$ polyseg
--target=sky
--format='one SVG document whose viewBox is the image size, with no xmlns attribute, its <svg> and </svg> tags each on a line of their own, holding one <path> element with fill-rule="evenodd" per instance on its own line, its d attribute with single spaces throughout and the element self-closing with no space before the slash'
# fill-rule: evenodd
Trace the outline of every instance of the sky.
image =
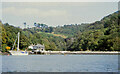
<svg viewBox="0 0 120 74">
<path fill-rule="evenodd" d="M 33 27 L 34 26 L 34 22 L 39 23 L 43 23 L 48 25 L 49 26 L 54 26 L 54 27 L 59 25 L 60 26 L 70 24 L 74 24 L 89 23 L 93 23 L 93 22 L 101 20 L 104 17 L 117 11 L 118 9 L 118 2 L 2 2 L 2 22 L 5 23 L 9 23 L 10 25 L 19 26 L 22 28 L 24 28 L 24 27 L 23 23 L 26 22 L 29 27 Z"/>
</svg>

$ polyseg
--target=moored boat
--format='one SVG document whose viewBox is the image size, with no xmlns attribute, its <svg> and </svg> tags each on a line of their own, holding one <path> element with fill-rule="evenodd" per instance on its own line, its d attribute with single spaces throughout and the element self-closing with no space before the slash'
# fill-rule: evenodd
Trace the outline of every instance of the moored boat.
<svg viewBox="0 0 120 74">
<path fill-rule="evenodd" d="M 28 55 L 28 52 L 26 51 L 8 51 L 12 54 L 10 55 Z"/>
<path fill-rule="evenodd" d="M 21 51 L 19 48 L 19 42 L 20 32 L 18 32 L 18 40 L 17 51 L 12 50 L 14 49 L 14 46 L 16 42 L 16 40 L 15 40 L 13 47 L 11 51 L 9 51 L 11 55 L 28 55 L 28 52 L 26 51 Z"/>
</svg>

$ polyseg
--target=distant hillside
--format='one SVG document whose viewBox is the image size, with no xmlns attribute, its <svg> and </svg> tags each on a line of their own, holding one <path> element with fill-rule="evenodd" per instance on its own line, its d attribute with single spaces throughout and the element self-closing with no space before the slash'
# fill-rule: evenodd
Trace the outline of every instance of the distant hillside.
<svg viewBox="0 0 120 74">
<path fill-rule="evenodd" d="M 20 49 L 26 49 L 29 45 L 34 44 L 39 44 L 37 43 L 44 44 L 47 51 L 48 50 L 61 50 L 78 51 L 84 51 L 88 50 L 95 51 L 119 51 L 120 49 L 120 23 L 119 25 L 120 19 L 120 14 L 119 12 L 115 12 L 115 13 L 109 15 L 105 17 L 99 21 L 93 22 L 95 23 L 85 24 L 78 24 L 80 25 L 74 24 L 55 27 L 49 27 L 45 24 L 34 23 L 35 25 L 35 27 L 31 28 L 27 28 L 23 29 L 12 26 L 7 23 L 3 25 L 1 21 L 0 23 L 2 26 L 2 45 L 1 45 L 3 49 L 1 50 L 5 51 L 5 47 L 8 46 L 12 48 L 14 42 L 16 38 L 17 33 L 20 32 Z"/>
<path fill-rule="evenodd" d="M 64 38 L 52 35 L 53 34 L 40 33 L 34 32 L 36 31 L 32 31 L 29 29 L 23 29 L 12 26 L 7 23 L 6 24 L 2 24 L 0 21 L 0 23 L 2 26 L 2 47 L 3 51 L 5 51 L 5 47 L 9 46 L 10 47 L 12 48 L 14 42 L 16 38 L 17 33 L 20 32 L 20 48 L 21 50 L 25 50 L 29 45 L 34 44 L 39 44 L 37 43 L 43 44 L 45 45 L 45 49 L 48 50 L 65 50 L 66 45 L 65 44 Z M 17 48 L 17 43 L 16 46 Z"/>
<path fill-rule="evenodd" d="M 116 12 L 114 13 L 109 15 L 105 17 L 100 21 L 96 21 L 95 23 L 88 24 L 83 28 L 86 29 L 82 32 L 79 32 L 73 37 L 74 41 L 69 45 L 68 45 L 67 49 L 68 48 L 67 50 L 77 51 L 81 50 L 81 51 L 85 50 L 100 51 L 119 51 L 120 49 L 120 23 L 119 25 L 120 19 L 120 12 Z"/>
<path fill-rule="evenodd" d="M 85 24 L 78 25 L 76 24 L 72 24 L 70 25 L 66 25 L 59 27 L 54 28 L 53 32 L 56 34 L 61 34 L 65 35 L 69 37 L 73 37 L 76 33 L 80 31 L 81 32 L 82 32 L 86 29 L 83 28 L 87 25 Z"/>
<path fill-rule="evenodd" d="M 39 33 L 43 33 L 52 35 L 57 37 L 61 37 L 65 39 L 66 37 L 67 39 L 67 36 L 60 34 L 54 34 L 54 32 L 50 33 L 42 32 L 36 32 Z"/>
<path fill-rule="evenodd" d="M 81 32 L 85 30 L 84 27 L 88 24 L 80 24 L 82 25 L 78 24 L 80 25 L 74 24 L 70 24 L 72 25 L 67 25 L 55 27 L 37 27 L 37 26 L 33 28 L 30 28 L 30 30 L 35 32 L 39 32 L 52 33 L 52 34 L 56 36 L 60 36 L 65 38 L 69 37 L 73 37 L 77 32 L 81 31 Z M 39 23 L 38 22 L 38 24 L 39 24 Z M 54 33 L 55 34 L 53 34 L 53 33 Z"/>
</svg>

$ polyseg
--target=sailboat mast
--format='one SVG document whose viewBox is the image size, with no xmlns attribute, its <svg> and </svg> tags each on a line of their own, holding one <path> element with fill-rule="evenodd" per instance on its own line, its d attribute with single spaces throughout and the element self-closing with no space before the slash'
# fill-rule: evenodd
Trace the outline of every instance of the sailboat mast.
<svg viewBox="0 0 120 74">
<path fill-rule="evenodd" d="M 17 51 L 19 51 L 19 40 L 20 32 L 18 32 L 18 40 Z"/>
</svg>

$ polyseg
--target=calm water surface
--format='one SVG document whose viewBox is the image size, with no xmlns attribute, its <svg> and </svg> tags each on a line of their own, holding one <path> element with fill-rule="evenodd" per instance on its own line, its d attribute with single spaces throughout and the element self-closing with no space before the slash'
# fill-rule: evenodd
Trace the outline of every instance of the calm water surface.
<svg viewBox="0 0 120 74">
<path fill-rule="evenodd" d="M 117 72 L 118 70 L 118 55 L 64 55 L 66 56 L 62 55 L 30 55 L 28 56 L 2 56 L 2 72 Z"/>
</svg>

